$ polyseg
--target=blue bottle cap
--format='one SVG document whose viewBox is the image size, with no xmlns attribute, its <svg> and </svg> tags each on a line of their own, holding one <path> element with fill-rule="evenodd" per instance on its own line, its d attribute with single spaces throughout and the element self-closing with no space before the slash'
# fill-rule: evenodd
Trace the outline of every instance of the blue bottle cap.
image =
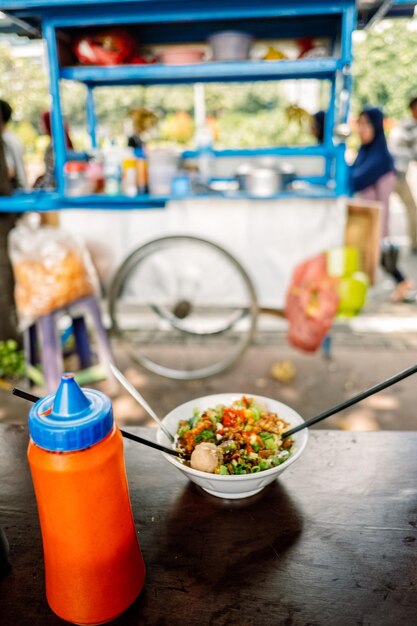
<svg viewBox="0 0 417 626">
<path fill-rule="evenodd" d="M 49 394 L 36 402 L 29 414 L 29 432 L 34 443 L 45 450 L 57 452 L 77 451 L 90 447 L 104 438 L 111 430 L 113 426 L 113 416 L 111 400 L 104 394 L 92 389 L 81 389 L 75 379 L 73 374 L 63 374 L 60 385 L 56 393 Z"/>
</svg>

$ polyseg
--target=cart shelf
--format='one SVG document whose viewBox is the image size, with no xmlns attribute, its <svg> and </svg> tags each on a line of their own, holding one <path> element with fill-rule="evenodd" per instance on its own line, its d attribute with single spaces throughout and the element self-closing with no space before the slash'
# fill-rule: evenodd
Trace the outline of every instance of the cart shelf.
<svg viewBox="0 0 417 626">
<path fill-rule="evenodd" d="M 126 65 L 106 67 L 88 66 L 65 67 L 60 69 L 60 78 L 78 81 L 93 86 L 171 84 L 180 83 L 209 82 L 232 82 L 272 80 L 299 78 L 321 79 L 330 78 L 335 72 L 343 67 L 340 60 L 332 58 L 322 58 L 318 59 L 310 59 L 271 61 L 208 62 L 189 65 Z"/>
<path fill-rule="evenodd" d="M 273 156 L 285 158 L 292 157 L 327 157 L 332 156 L 333 152 L 332 148 L 328 148 L 322 144 L 317 145 L 280 146 L 252 148 L 231 148 L 215 150 L 213 152 L 214 157 L 219 158 L 248 158 Z M 180 156 L 184 159 L 192 159 L 198 157 L 198 150 L 184 150 Z"/>
<path fill-rule="evenodd" d="M 74 197 L 64 196 L 54 191 L 36 192 L 20 193 L 10 197 L 0 197 L 0 212 L 29 212 L 33 211 L 42 212 L 64 209 L 105 210 L 126 210 L 157 209 L 164 208 L 167 202 L 177 200 L 220 199 L 224 200 L 237 201 L 249 200 L 264 201 L 296 197 L 293 191 L 282 192 L 274 196 L 263 198 L 251 196 L 242 192 L 231 192 L 223 193 L 158 196 L 154 196 L 147 194 L 130 197 L 122 195 L 108 196 L 98 194 Z M 297 190 L 296 196 L 300 198 L 337 198 L 336 190 L 320 185 L 312 185 L 305 189 Z"/>
<path fill-rule="evenodd" d="M 167 201 L 166 197 L 159 197 L 147 195 L 138 195 L 134 197 L 129 197 L 121 195 L 115 196 L 108 196 L 99 194 L 73 197 L 54 191 L 41 191 L 22 192 L 6 197 L 0 197 L 0 212 L 28 212 L 35 211 L 39 212 L 56 211 L 62 209 L 142 209 L 163 208 Z"/>
</svg>

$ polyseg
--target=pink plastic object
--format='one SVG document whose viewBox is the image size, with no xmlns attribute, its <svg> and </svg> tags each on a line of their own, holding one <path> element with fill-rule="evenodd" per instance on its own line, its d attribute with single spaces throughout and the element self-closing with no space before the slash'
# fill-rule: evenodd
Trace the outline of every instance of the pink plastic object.
<svg viewBox="0 0 417 626">
<path fill-rule="evenodd" d="M 182 64 L 186 65 L 191 64 L 198 63 L 202 61 L 204 54 L 202 50 L 179 46 L 164 50 L 161 54 L 161 62 L 165 64 L 175 65 L 176 64 Z"/>
<path fill-rule="evenodd" d="M 338 308 L 340 299 L 338 294 L 339 280 L 327 273 L 327 255 L 323 253 L 307 260 L 296 267 L 286 299 L 285 314 L 289 322 L 288 339 L 289 343 L 298 348 L 307 352 L 313 352 L 319 348 L 330 329 Z"/>
</svg>

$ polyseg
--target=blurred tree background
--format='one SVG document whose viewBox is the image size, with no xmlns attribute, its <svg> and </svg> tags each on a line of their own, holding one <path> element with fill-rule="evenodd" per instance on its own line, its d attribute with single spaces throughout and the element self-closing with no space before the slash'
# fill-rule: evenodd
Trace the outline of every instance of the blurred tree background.
<svg viewBox="0 0 417 626">
<path fill-rule="evenodd" d="M 353 112 L 357 114 L 364 105 L 371 104 L 381 106 L 384 110 L 386 117 L 397 120 L 409 114 L 408 107 L 409 100 L 417 95 L 417 19 L 408 20 L 398 19 L 396 20 L 384 20 L 378 24 L 363 38 L 364 33 L 358 32 L 355 45 L 355 60 L 353 66 L 354 85 Z"/>
<path fill-rule="evenodd" d="M 303 92 L 309 81 L 300 81 L 298 90 L 289 88 L 282 82 L 225 85 L 211 84 L 206 86 L 207 113 L 212 121 L 218 147 L 261 146 L 284 144 L 301 144 L 311 142 L 308 124 L 305 119 L 289 117 L 288 106 L 303 100 Z M 417 20 L 384 20 L 367 33 L 360 32 L 355 35 L 354 90 L 352 109 L 354 115 L 367 103 L 382 105 L 387 116 L 395 120 L 407 115 L 407 104 L 410 97 L 417 94 L 417 48 L 415 41 L 417 34 Z M 97 91 L 96 102 L 100 125 L 99 130 L 101 138 L 114 138 L 123 145 L 126 135 L 125 123 L 129 109 L 140 106 L 150 107 L 157 112 L 161 120 L 155 140 L 180 143 L 184 146 L 192 145 L 194 126 L 193 116 L 194 98 L 192 86 L 157 87 L 145 88 L 139 86 L 127 88 L 102 88 Z M 9 101 L 14 109 L 14 129 L 25 143 L 28 161 L 39 161 L 49 140 L 41 135 L 39 123 L 40 113 L 49 108 L 47 73 L 40 59 L 15 56 L 7 43 L 0 46 L 0 68 L 2 79 L 1 97 Z M 80 150 L 89 147 L 85 127 L 85 95 L 83 85 L 68 83 L 62 87 L 64 110 L 75 144 Z M 320 106 L 326 106 L 328 90 L 325 84 L 319 94 Z"/>
</svg>

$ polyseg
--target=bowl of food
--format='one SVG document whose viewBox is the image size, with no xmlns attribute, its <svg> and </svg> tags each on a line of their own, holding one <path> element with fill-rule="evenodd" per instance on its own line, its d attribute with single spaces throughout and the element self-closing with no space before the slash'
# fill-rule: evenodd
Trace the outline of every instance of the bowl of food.
<svg viewBox="0 0 417 626">
<path fill-rule="evenodd" d="M 290 438 L 282 438 L 284 432 L 304 421 L 299 414 L 290 407 L 278 401 L 260 396 L 247 395 L 240 393 L 224 393 L 201 397 L 183 404 L 170 411 L 163 420 L 165 426 L 176 437 L 174 446 L 181 454 L 180 458 L 163 453 L 164 457 L 191 480 L 211 495 L 230 499 L 245 498 L 256 494 L 273 481 L 301 456 L 309 436 L 306 428 Z M 172 445 L 162 430 L 157 430 L 157 442 L 170 448 Z"/>
</svg>

